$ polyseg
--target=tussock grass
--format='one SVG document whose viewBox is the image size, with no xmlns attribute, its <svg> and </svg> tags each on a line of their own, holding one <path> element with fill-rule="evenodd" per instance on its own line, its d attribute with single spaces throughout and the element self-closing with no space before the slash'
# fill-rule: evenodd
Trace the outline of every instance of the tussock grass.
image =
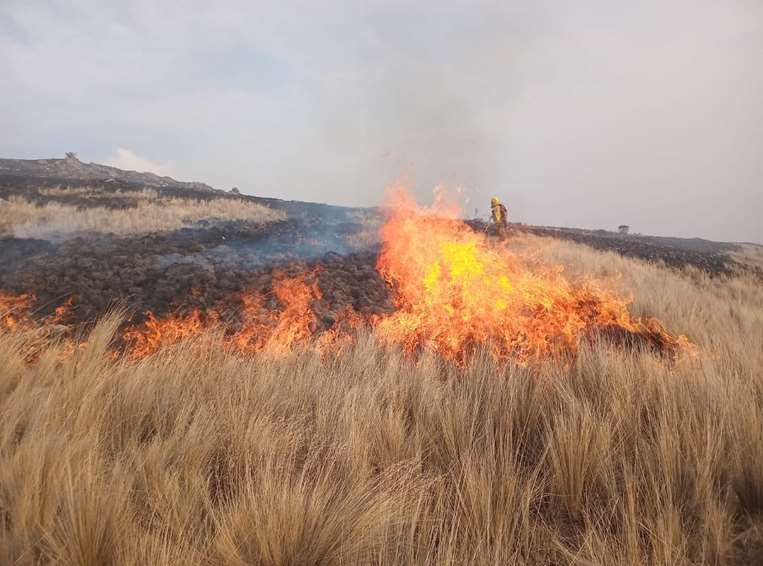
<svg viewBox="0 0 763 566">
<path fill-rule="evenodd" d="M 731 253 L 733 258 L 739 262 L 759 269 L 763 269 L 763 245 L 757 244 L 743 244 L 738 252 Z"/>
<path fill-rule="evenodd" d="M 85 232 L 108 233 L 119 235 L 128 235 L 175 230 L 204 219 L 246 220 L 256 222 L 267 222 L 281 219 L 285 216 L 280 212 L 252 202 L 229 199 L 216 199 L 205 201 L 183 198 L 170 198 L 158 197 L 150 191 L 136 192 L 130 195 L 134 206 L 115 208 L 96 206 L 85 208 L 54 202 L 39 205 L 19 197 L 11 197 L 8 201 L 0 203 L 0 235 L 11 235 L 16 237 L 61 238 Z M 98 201 L 88 194 L 88 198 Z"/>
<path fill-rule="evenodd" d="M 92 331 L 87 346 L 62 361 L 54 343 L 33 366 L 23 361 L 25 335 L 0 335 L 0 563 L 123 564 L 758 564 L 763 560 L 763 291 L 752 280 L 709 280 L 698 274 L 680 274 L 562 242 L 542 241 L 541 254 L 577 269 L 610 278 L 634 293 L 637 309 L 661 317 L 671 329 L 688 334 L 698 347 L 697 355 L 672 366 L 646 353 L 617 350 L 603 342 L 585 346 L 573 364 L 496 368 L 485 355 L 458 371 L 431 357 L 414 362 L 379 346 L 372 336 L 360 336 L 355 345 L 323 360 L 306 350 L 275 361 L 264 355 L 243 356 L 221 349 L 216 335 L 205 335 L 134 364 L 104 355 L 120 319 L 107 316 Z"/>
</svg>

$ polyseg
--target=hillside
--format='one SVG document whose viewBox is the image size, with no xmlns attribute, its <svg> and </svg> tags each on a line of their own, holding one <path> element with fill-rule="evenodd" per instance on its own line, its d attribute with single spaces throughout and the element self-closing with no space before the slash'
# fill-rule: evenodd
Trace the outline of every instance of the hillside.
<svg viewBox="0 0 763 566">
<path fill-rule="evenodd" d="M 65 158 L 37 159 L 33 160 L 11 159 L 0 159 L 0 176 L 25 177 L 32 177 L 65 181 L 75 180 L 112 182 L 116 181 L 153 187 L 191 189 L 199 191 L 213 191 L 212 187 L 200 182 L 182 182 L 166 176 L 161 176 L 148 172 L 128 171 L 109 166 L 93 163 L 83 163 L 72 153 L 67 153 Z"/>
<path fill-rule="evenodd" d="M 0 159 L 0 238 L 5 238 L 0 249 L 0 257 L 16 257 L 29 247 L 50 250 L 50 245 L 30 242 L 29 238 L 60 242 L 83 236 L 104 233 L 121 238 L 116 244 L 121 248 L 144 247 L 142 237 L 153 232 L 164 232 L 160 239 L 169 238 L 195 248 L 199 241 L 225 241 L 230 250 L 251 249 L 251 241 L 265 239 L 267 245 L 257 247 L 254 253 L 259 263 L 274 255 L 313 257 L 331 251 L 343 254 L 356 251 L 372 243 L 383 216 L 380 208 L 354 208 L 249 195 L 217 190 L 203 183 L 179 181 L 149 173 L 140 173 L 92 163 L 82 163 L 71 153 L 66 158 L 30 160 Z M 513 224 L 512 232 L 571 240 L 596 249 L 613 251 L 622 255 L 679 268 L 689 266 L 714 275 L 728 275 L 743 269 L 763 277 L 763 270 L 756 262 L 760 252 L 748 246 L 697 239 L 656 237 L 643 235 L 622 235 L 614 232 Z M 492 234 L 492 228 L 481 220 L 468 221 L 474 229 Z M 280 220 L 267 229 L 259 225 L 264 219 Z M 185 232 L 172 235 L 171 230 L 196 230 L 192 235 Z"/>
</svg>

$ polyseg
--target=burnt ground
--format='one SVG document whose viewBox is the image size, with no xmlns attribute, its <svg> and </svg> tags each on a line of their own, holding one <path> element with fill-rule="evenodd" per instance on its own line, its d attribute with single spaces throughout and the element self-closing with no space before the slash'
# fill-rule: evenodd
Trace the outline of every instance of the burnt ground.
<svg viewBox="0 0 763 566">
<path fill-rule="evenodd" d="M 147 187 L 161 195 L 203 199 L 220 198 L 243 199 L 261 203 L 288 213 L 289 219 L 263 225 L 239 221 L 206 221 L 175 231 L 123 237 L 108 235 L 84 235 L 58 242 L 30 239 L 0 238 L 0 292 L 32 293 L 38 298 L 34 309 L 41 317 L 49 314 L 69 297 L 76 299 L 67 323 L 89 322 L 113 305 L 125 305 L 139 323 L 147 310 L 159 315 L 192 307 L 223 308 L 240 292 L 251 290 L 267 294 L 272 288 L 274 274 L 296 275 L 319 267 L 316 277 L 323 296 L 321 311 L 327 319 L 347 305 L 364 314 L 381 314 L 392 309 L 390 289 L 375 270 L 376 250 L 362 245 L 363 226 L 357 214 L 379 217 L 377 209 L 358 210 L 325 205 L 236 195 L 219 191 L 197 191 L 181 187 L 149 187 L 120 180 L 101 182 L 0 175 L 0 199 L 18 195 L 38 203 L 59 202 L 81 207 L 104 206 L 114 208 L 134 206 L 134 191 Z M 714 275 L 726 275 L 741 268 L 729 255 L 738 246 L 701 240 L 618 235 L 610 232 L 523 226 L 513 226 L 514 230 L 572 240 L 589 246 L 676 267 L 692 266 Z M 486 229 L 484 222 L 470 221 L 475 230 Z M 84 188 L 97 191 L 97 198 L 82 193 Z"/>
<path fill-rule="evenodd" d="M 511 224 L 511 230 L 515 232 L 524 232 L 540 236 L 570 240 L 599 250 L 610 251 L 623 255 L 665 265 L 672 268 L 693 267 L 714 276 L 731 275 L 742 272 L 763 278 L 763 270 L 736 262 L 730 254 L 741 250 L 741 246 L 734 243 L 717 242 L 696 238 L 681 238 L 638 235 L 628 235 L 602 230 L 590 230 L 534 226 L 519 224 Z M 470 225 L 477 230 L 485 230 L 487 226 L 484 221 L 469 221 Z M 493 229 L 487 227 L 488 233 Z"/>
<path fill-rule="evenodd" d="M 101 181 L 22 175 L 0 175 L 0 198 L 19 196 L 41 205 L 52 202 L 79 207 L 127 208 L 137 205 L 137 192 L 148 188 L 161 197 L 246 200 L 284 211 L 290 218 L 266 224 L 219 220 L 202 221 L 180 230 L 121 237 L 105 234 L 85 234 L 60 241 L 0 237 L 0 291 L 16 294 L 31 293 L 36 297 L 35 314 L 43 318 L 70 297 L 74 297 L 74 306 L 64 323 L 80 323 L 92 320 L 112 306 L 123 305 L 134 315 L 133 322 L 140 322 L 148 310 L 159 316 L 196 307 L 229 310 L 239 293 L 251 291 L 267 294 L 272 290 L 273 276 L 292 276 L 317 270 L 315 277 L 323 295 L 320 308 L 323 319 L 330 320 L 334 312 L 349 306 L 364 314 L 380 314 L 391 309 L 389 288 L 375 270 L 376 250 L 367 248 L 359 239 L 366 227 L 357 220 L 357 209 L 241 195 L 219 191 L 203 191 L 175 186 L 149 186 L 120 179 Z"/>
<path fill-rule="evenodd" d="M 350 306 L 363 314 L 381 314 L 392 310 L 390 289 L 375 270 L 377 250 L 373 248 L 353 248 L 353 239 L 364 227 L 350 221 L 330 223 L 311 217 L 284 220 L 263 225 L 238 221 L 201 223 L 193 228 L 129 237 L 117 237 L 106 235 L 79 237 L 56 243 L 41 240 L 12 238 L 0 239 L 0 290 L 13 293 L 33 293 L 37 298 L 36 309 L 39 316 L 48 315 L 69 297 L 75 297 L 74 307 L 65 323 L 80 323 L 92 320 L 112 306 L 125 305 L 134 315 L 133 322 L 141 322 L 145 313 L 150 310 L 159 316 L 196 307 L 225 311 L 236 307 L 230 302 L 243 291 L 271 292 L 274 274 L 293 276 L 318 269 L 316 278 L 323 295 L 322 312 L 329 319 L 343 307 Z M 561 236 L 595 247 L 676 266 L 691 265 L 714 274 L 725 274 L 734 269 L 733 261 L 720 251 L 669 247 L 634 238 L 618 238 L 569 232 Z M 560 237 L 559 232 L 546 229 L 529 229 L 539 235 Z"/>
<path fill-rule="evenodd" d="M 7 267 L 0 275 L 0 289 L 14 293 L 33 293 L 37 298 L 37 315 L 46 316 L 70 296 L 75 296 L 74 308 L 66 324 L 89 321 L 112 306 L 125 305 L 135 314 L 134 322 L 139 322 L 147 310 L 160 316 L 172 311 L 200 307 L 226 310 L 233 298 L 244 291 L 271 292 L 274 275 L 293 276 L 318 269 L 316 277 L 324 299 L 323 309 L 328 316 L 348 305 L 365 314 L 380 314 L 391 309 L 389 289 L 375 269 L 376 251 L 354 252 L 346 244 L 352 237 L 353 226 L 340 225 L 328 236 L 317 239 L 307 221 L 287 220 L 266 225 L 252 225 L 242 222 L 230 222 L 142 236 L 120 238 L 105 236 L 70 239 L 55 245 L 41 240 L 13 239 L 0 240 L 0 262 Z"/>
</svg>

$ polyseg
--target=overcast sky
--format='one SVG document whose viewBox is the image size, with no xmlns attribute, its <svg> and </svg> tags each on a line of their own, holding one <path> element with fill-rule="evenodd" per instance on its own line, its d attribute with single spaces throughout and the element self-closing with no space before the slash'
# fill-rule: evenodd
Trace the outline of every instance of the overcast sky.
<svg viewBox="0 0 763 566">
<path fill-rule="evenodd" d="M 437 183 L 464 187 L 484 216 L 491 194 L 507 201 L 511 219 L 537 224 L 610 228 L 627 222 L 635 232 L 763 242 L 763 0 L 429 1 L 318 2 L 57 0 L 0 0 L 0 156 L 23 158 L 59 156 L 75 150 L 83 160 L 156 171 L 226 189 L 236 185 L 245 193 L 353 205 L 379 204 L 386 184 L 406 177 L 423 200 Z"/>
</svg>

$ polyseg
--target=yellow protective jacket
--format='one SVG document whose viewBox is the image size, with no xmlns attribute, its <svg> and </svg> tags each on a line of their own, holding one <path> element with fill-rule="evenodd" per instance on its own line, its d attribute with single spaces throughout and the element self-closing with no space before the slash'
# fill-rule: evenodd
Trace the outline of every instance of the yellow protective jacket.
<svg viewBox="0 0 763 566">
<path fill-rule="evenodd" d="M 507 209 L 503 204 L 499 203 L 498 204 L 491 206 L 491 216 L 494 223 L 499 224 L 507 224 Z"/>
</svg>

